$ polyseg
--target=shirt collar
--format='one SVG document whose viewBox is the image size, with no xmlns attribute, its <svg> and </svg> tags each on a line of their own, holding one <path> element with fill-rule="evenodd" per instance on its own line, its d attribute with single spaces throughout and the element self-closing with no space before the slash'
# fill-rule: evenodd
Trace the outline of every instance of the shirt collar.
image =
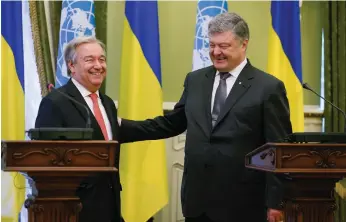
<svg viewBox="0 0 346 222">
<path fill-rule="evenodd" d="M 229 72 L 229 74 L 230 72 L 232 76 L 236 78 L 238 77 L 240 73 L 243 69 L 247 63 L 247 58 L 245 58 L 239 65 Z M 221 73 L 218 71 L 217 70 L 216 75 L 218 75 Z"/>
<path fill-rule="evenodd" d="M 71 78 L 73 83 L 76 87 L 83 97 L 83 98 L 88 97 L 89 97 L 90 94 L 93 94 L 88 90 L 81 84 L 79 82 L 73 78 Z M 98 90 L 94 93 L 96 93 L 99 98 L 99 92 Z"/>
</svg>

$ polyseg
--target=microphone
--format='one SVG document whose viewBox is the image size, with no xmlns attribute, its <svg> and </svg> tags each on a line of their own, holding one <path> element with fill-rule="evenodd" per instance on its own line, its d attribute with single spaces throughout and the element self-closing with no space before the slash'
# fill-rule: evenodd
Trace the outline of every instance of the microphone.
<svg viewBox="0 0 346 222">
<path fill-rule="evenodd" d="M 338 107 L 320 95 L 311 88 L 307 83 L 303 83 L 302 85 L 304 89 L 306 89 L 312 92 L 317 95 L 317 96 L 321 98 L 328 103 L 333 107 L 343 114 L 345 122 L 344 127 L 344 132 L 346 132 L 346 113 Z"/>
<path fill-rule="evenodd" d="M 47 83 L 47 89 L 50 91 L 48 92 L 55 91 L 59 93 L 63 96 L 74 102 L 74 103 L 79 105 L 80 106 L 81 106 L 86 110 L 87 114 L 87 119 L 86 128 L 91 128 L 91 120 L 89 108 L 85 105 L 76 100 L 68 95 L 55 88 L 53 84 L 49 83 L 48 85 Z"/>
</svg>

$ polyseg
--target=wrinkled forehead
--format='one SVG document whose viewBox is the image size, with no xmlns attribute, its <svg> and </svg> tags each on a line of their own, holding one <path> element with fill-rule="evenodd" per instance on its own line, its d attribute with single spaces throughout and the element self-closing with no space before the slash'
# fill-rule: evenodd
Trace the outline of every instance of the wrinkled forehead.
<svg viewBox="0 0 346 222">
<path fill-rule="evenodd" d="M 79 45 L 76 49 L 76 53 L 77 57 L 83 58 L 86 57 L 106 57 L 104 49 L 97 43 L 96 42 L 94 43 L 86 43 Z"/>
<path fill-rule="evenodd" d="M 230 31 L 226 31 L 228 32 L 220 32 L 214 33 L 209 35 L 209 42 L 214 43 L 231 42 L 235 40 L 236 39 L 236 35 L 235 35 Z"/>
</svg>

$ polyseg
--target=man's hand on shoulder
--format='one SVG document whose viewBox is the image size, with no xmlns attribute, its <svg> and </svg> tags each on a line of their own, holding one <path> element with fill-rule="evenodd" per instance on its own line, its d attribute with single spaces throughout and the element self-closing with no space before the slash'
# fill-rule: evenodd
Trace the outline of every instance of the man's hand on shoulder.
<svg viewBox="0 0 346 222">
<path fill-rule="evenodd" d="M 283 222 L 284 218 L 284 216 L 283 212 L 275 209 L 268 209 L 267 214 L 267 220 L 270 222 Z"/>
</svg>

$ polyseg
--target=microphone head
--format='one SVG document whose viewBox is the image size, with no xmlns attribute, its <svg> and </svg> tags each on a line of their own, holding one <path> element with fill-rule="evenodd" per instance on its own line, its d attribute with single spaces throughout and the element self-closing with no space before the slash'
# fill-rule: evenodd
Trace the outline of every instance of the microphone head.
<svg viewBox="0 0 346 222">
<path fill-rule="evenodd" d="M 54 85 L 50 83 L 47 84 L 47 88 L 50 92 L 53 88 L 54 90 Z"/>
<path fill-rule="evenodd" d="M 310 85 L 309 87 L 308 83 L 303 83 L 302 85 L 304 89 L 306 89 L 311 90 Z"/>
</svg>

